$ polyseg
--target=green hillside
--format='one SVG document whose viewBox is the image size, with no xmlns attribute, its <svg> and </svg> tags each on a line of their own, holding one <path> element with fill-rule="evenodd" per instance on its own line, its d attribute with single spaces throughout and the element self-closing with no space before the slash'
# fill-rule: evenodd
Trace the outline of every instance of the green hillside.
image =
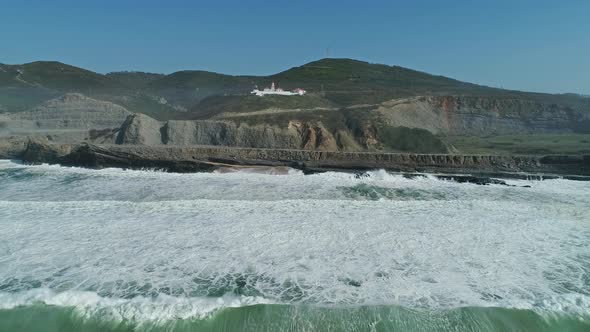
<svg viewBox="0 0 590 332">
<path fill-rule="evenodd" d="M 324 100 L 314 105 L 318 107 L 327 104 L 343 107 L 354 105 L 373 104 L 396 98 L 424 95 L 456 95 L 535 100 L 542 102 L 563 104 L 576 108 L 590 108 L 590 99 L 570 94 L 557 95 L 525 92 L 499 89 L 463 82 L 443 76 L 438 76 L 397 66 L 389 66 L 348 59 L 322 59 L 269 76 L 231 76 L 199 71 L 188 71 L 171 74 L 150 84 L 157 91 L 182 104 L 199 115 L 208 114 L 215 110 L 206 107 L 233 110 L 236 102 L 236 95 L 246 95 L 254 86 L 267 87 L 274 81 L 279 88 L 287 89 L 304 88 L 311 94 Z M 210 96 L 225 96 L 225 98 L 216 98 L 214 103 L 203 99 Z M 292 107 L 287 104 L 273 103 L 275 107 Z M 247 98 L 243 97 L 244 102 L 250 104 Z M 262 108 L 252 108 L 253 111 Z"/>
<path fill-rule="evenodd" d="M 149 83 L 145 88 L 149 93 L 161 96 L 171 102 L 182 106 L 189 109 L 198 103 L 203 99 L 210 96 L 239 95 L 247 93 L 251 90 L 255 83 L 252 77 L 226 75 L 204 71 L 180 71 L 162 77 Z"/>
<path fill-rule="evenodd" d="M 252 80 L 251 77 L 241 76 L 234 76 L 205 71 L 195 70 L 186 70 L 177 72 L 161 77 L 161 78 L 150 83 L 150 88 L 155 89 L 171 88 L 192 89 L 206 88 L 219 89 L 232 89 L 240 86 L 244 86 L 252 84 Z"/>
<path fill-rule="evenodd" d="M 123 85 L 129 88 L 137 90 L 143 89 L 150 83 L 156 80 L 165 76 L 164 74 L 160 74 L 143 72 L 137 72 L 126 71 L 122 72 L 112 72 L 105 75 L 117 81 Z"/>
<path fill-rule="evenodd" d="M 3 110 L 11 112 L 23 110 L 66 92 L 78 92 L 93 97 L 120 103 L 134 112 L 142 112 L 160 119 L 177 118 L 200 118 L 231 111 L 246 112 L 274 108 L 348 107 L 352 105 L 373 104 L 396 98 L 420 95 L 492 96 L 498 98 L 530 99 L 548 103 L 562 104 L 578 109 L 590 109 L 590 98 L 571 94 L 552 95 L 497 89 L 463 82 L 442 76 L 438 76 L 397 66 L 389 66 L 348 59 L 322 59 L 269 76 L 234 76 L 196 70 L 176 72 L 168 75 L 136 72 L 117 72 L 104 75 L 58 62 L 41 61 L 20 65 L 0 65 L 0 105 Z M 305 98 L 253 98 L 248 94 L 255 86 L 266 87 L 273 82 L 284 89 L 303 88 L 309 92 Z"/>
<path fill-rule="evenodd" d="M 357 104 L 376 103 L 395 98 L 407 97 L 421 95 L 447 95 L 490 96 L 504 98 L 529 99 L 552 103 L 562 103 L 574 106 L 586 106 L 590 105 L 587 100 L 571 94 L 556 95 L 550 94 L 533 93 L 500 89 L 463 82 L 443 76 L 438 76 L 402 67 L 384 65 L 349 59 L 332 59 L 328 58 L 315 61 L 271 76 L 263 82 L 268 85 L 270 81 L 279 81 L 284 88 L 290 88 L 302 87 L 309 91 L 321 92 L 328 99 L 345 106 Z"/>
<path fill-rule="evenodd" d="M 440 89 L 457 87 L 466 88 L 474 86 L 441 76 L 436 76 L 396 66 L 389 66 L 348 59 L 322 59 L 277 74 L 269 77 L 274 80 L 279 80 L 291 85 L 304 85 L 309 89 L 318 90 L 323 89 L 329 91 L 368 89 L 396 89 L 417 88 Z"/>
<path fill-rule="evenodd" d="M 331 108 L 337 105 L 328 100 L 312 94 L 294 97 L 287 96 L 273 95 L 266 96 L 262 98 L 257 96 L 251 95 L 212 96 L 205 98 L 190 110 L 191 118 L 198 119 L 205 119 L 223 113 L 245 113 L 268 109 L 303 109 L 326 108 Z"/>
<path fill-rule="evenodd" d="M 14 86 L 18 87 L 27 86 L 38 86 L 61 91 L 75 91 L 87 89 L 117 89 L 122 87 L 117 81 L 106 76 L 91 71 L 57 62 L 51 61 L 38 61 L 22 65 L 6 66 L 10 71 L 10 75 L 5 75 L 0 83 L 6 86 Z"/>
</svg>

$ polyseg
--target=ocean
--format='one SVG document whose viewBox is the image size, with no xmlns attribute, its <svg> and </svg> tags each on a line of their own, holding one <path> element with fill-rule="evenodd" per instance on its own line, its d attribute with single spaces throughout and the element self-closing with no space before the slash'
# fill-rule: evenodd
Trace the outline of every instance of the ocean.
<svg viewBox="0 0 590 332">
<path fill-rule="evenodd" d="M 309 175 L 291 169 L 269 168 L 208 173 L 176 174 L 154 170 L 88 169 L 45 165 L 31 166 L 0 159 L 0 331 L 590 331 L 590 182 L 565 180 L 505 180 L 509 185 L 480 185 L 443 180 L 427 174 L 411 177 L 379 171 L 356 174 L 331 172 Z"/>
</svg>

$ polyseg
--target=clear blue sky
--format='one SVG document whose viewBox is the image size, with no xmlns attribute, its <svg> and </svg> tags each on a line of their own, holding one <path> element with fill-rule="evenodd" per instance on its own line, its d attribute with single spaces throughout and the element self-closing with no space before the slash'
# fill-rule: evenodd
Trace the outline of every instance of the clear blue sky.
<svg viewBox="0 0 590 332">
<path fill-rule="evenodd" d="M 326 56 L 328 48 L 330 57 L 345 57 L 393 65 L 399 65 L 477 83 L 506 88 L 546 92 L 573 92 L 590 94 L 590 0 L 496 0 L 484 1 L 442 0 L 386 1 L 334 0 L 326 1 L 294 0 L 284 1 L 234 0 L 199 1 L 107 0 L 98 1 L 64 0 L 0 0 L 0 62 L 12 64 L 43 60 L 56 60 L 104 73 L 119 70 L 136 70 L 167 73 L 183 69 L 200 69 L 232 74 L 270 74 Z"/>
</svg>

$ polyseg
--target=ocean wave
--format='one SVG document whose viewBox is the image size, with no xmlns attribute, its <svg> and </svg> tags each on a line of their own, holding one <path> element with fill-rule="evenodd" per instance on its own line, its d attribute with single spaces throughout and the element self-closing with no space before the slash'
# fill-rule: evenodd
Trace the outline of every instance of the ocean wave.
<svg viewBox="0 0 590 332">
<path fill-rule="evenodd" d="M 95 292 L 69 290 L 69 291 L 58 292 L 45 288 L 41 288 L 15 293 L 0 292 L 0 309 L 6 310 L 24 306 L 29 306 L 41 303 L 46 305 L 62 307 L 74 307 L 79 314 L 89 317 L 98 315 L 112 319 L 123 320 L 150 321 L 163 321 L 177 319 L 204 318 L 221 309 L 273 303 L 273 301 L 260 297 L 238 296 L 228 295 L 214 298 L 210 297 L 197 297 L 191 298 L 175 297 L 164 294 L 159 294 L 155 297 L 148 298 L 140 296 L 129 299 L 101 297 Z"/>
<path fill-rule="evenodd" d="M 240 297 L 200 298 L 175 298 L 164 296 L 153 298 L 136 298 L 128 300 L 103 298 L 88 292 L 71 292 L 55 293 L 49 290 L 38 290 L 34 292 L 7 295 L 0 293 L 0 328 L 23 331 L 150 331 L 363 331 L 390 331 L 394 330 L 415 331 L 487 331 L 510 330 L 559 331 L 587 331 L 590 325 L 587 315 L 571 315 L 555 312 L 540 312 L 535 310 L 488 307 L 463 307 L 445 310 L 415 310 L 394 305 L 329 306 L 273 304 L 265 299 Z"/>
</svg>

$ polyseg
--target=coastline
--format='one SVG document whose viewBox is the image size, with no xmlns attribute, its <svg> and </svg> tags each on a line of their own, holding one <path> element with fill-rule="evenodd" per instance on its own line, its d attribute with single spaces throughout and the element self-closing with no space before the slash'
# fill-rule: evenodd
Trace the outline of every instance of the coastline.
<svg viewBox="0 0 590 332">
<path fill-rule="evenodd" d="M 170 172 L 184 173 L 259 167 L 289 167 L 300 170 L 307 174 L 329 171 L 360 172 L 377 169 L 407 174 L 430 173 L 448 176 L 498 177 L 503 178 L 563 178 L 575 180 L 590 180 L 590 155 L 513 155 L 422 154 L 359 152 L 337 152 L 298 150 L 242 148 L 215 146 L 194 146 L 188 147 L 156 145 L 97 145 L 85 143 L 75 144 L 55 144 L 31 140 L 24 142 L 20 141 L 9 144 L 0 145 L 0 159 L 14 159 L 33 164 L 42 163 L 92 168 L 113 167 L 135 169 L 158 169 Z"/>
</svg>

